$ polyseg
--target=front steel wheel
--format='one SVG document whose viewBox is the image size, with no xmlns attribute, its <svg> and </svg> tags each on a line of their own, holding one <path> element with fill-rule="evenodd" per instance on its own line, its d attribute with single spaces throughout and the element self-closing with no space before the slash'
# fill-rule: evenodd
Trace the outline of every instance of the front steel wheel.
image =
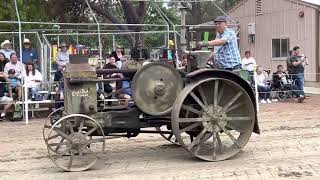
<svg viewBox="0 0 320 180">
<path fill-rule="evenodd" d="M 105 138 L 102 127 L 98 124 L 95 120 L 88 116 L 80 114 L 71 114 L 63 117 L 54 124 L 51 128 L 49 133 L 47 137 L 47 142 L 46 142 L 49 155 L 54 164 L 66 171 L 82 171 L 86 170 L 90 168 L 95 164 L 101 154 L 102 155 L 104 153 L 105 143 Z M 92 138 L 98 135 L 98 138 Z"/>
<path fill-rule="evenodd" d="M 201 159 L 208 161 L 221 161 L 232 157 L 242 150 L 249 140 L 253 130 L 255 119 L 255 113 L 254 106 L 247 92 L 239 85 L 231 80 L 220 78 L 207 78 L 189 84 L 185 87 L 176 99 L 172 112 L 172 124 L 173 132 L 179 143 L 183 147 L 193 155 Z M 193 138 L 189 139 L 184 138 L 184 134 L 188 134 Z"/>
</svg>

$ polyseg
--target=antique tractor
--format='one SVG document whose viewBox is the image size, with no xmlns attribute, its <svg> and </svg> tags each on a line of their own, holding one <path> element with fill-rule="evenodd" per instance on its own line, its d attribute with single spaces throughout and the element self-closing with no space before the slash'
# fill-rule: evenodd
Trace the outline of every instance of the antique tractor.
<svg viewBox="0 0 320 180">
<path fill-rule="evenodd" d="M 157 133 L 173 143 L 180 145 L 194 156 L 207 161 L 218 161 L 225 160 L 239 153 L 245 146 L 253 132 L 259 133 L 255 96 L 251 86 L 235 72 L 210 68 L 206 68 L 206 64 L 210 55 L 209 51 L 187 51 L 182 45 L 182 51 L 192 56 L 197 63 L 196 70 L 189 72 L 176 69 L 172 66 L 165 63 L 157 62 L 150 63 L 138 69 L 113 69 L 95 70 L 89 65 L 84 57 L 71 57 L 71 64 L 66 69 L 64 76 L 64 108 L 57 109 L 48 117 L 43 130 L 43 135 L 50 157 L 55 164 L 66 171 L 79 171 L 86 170 L 93 166 L 99 157 L 104 154 L 105 140 L 114 137 L 134 137 L 141 133 Z M 128 81 L 131 85 L 133 103 L 121 108 L 110 105 L 104 106 L 97 99 L 97 82 Z M 99 79 L 96 75 L 109 75 L 115 73 L 123 73 L 123 78 Z M 121 101 L 118 99 L 109 99 L 108 101 Z M 185 31 L 180 35 L 185 38 Z M 182 37 L 181 44 L 185 42 Z"/>
<path fill-rule="evenodd" d="M 201 68 L 190 73 L 179 71 L 165 63 L 156 62 L 148 64 L 138 70 L 126 69 L 95 70 L 82 60 L 67 67 L 64 76 L 65 85 L 64 90 L 65 95 L 64 108 L 58 109 L 50 115 L 44 126 L 43 133 L 50 157 L 55 164 L 66 171 L 80 171 L 85 170 L 93 166 L 98 158 L 104 151 L 106 136 L 134 137 L 141 133 L 158 133 L 168 140 L 181 146 L 198 158 L 209 161 L 218 161 L 228 159 L 242 150 L 253 132 L 259 133 L 254 93 L 248 83 L 235 73 L 227 71 L 208 68 Z M 133 93 L 133 104 L 123 108 L 100 107 L 97 98 L 96 83 L 103 81 L 123 81 L 130 80 Z M 134 74 L 132 79 L 126 77 L 115 79 L 98 79 L 96 74 L 110 74 L 115 72 L 132 75 Z M 193 55 L 198 55 L 197 60 L 202 61 L 206 59 L 206 52 L 196 51 Z M 118 99 L 110 99 L 116 101 Z"/>
</svg>

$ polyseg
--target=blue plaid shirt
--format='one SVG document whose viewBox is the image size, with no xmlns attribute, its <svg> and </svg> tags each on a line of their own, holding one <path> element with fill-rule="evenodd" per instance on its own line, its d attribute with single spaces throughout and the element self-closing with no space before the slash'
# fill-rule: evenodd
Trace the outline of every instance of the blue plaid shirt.
<svg viewBox="0 0 320 180">
<path fill-rule="evenodd" d="M 217 34 L 219 35 L 215 38 L 217 39 L 221 39 L 226 41 L 227 43 L 223 45 L 219 46 L 215 46 L 214 49 L 215 57 L 215 61 L 218 66 L 218 68 L 222 69 L 233 68 L 236 66 L 241 66 L 241 59 L 237 44 L 237 38 L 235 32 L 227 28 L 222 34 Z"/>
</svg>

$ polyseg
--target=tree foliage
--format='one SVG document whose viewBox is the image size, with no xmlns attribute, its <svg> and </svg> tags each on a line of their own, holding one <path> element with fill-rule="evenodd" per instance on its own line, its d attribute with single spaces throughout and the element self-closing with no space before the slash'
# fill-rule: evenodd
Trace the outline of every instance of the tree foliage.
<svg viewBox="0 0 320 180">
<path fill-rule="evenodd" d="M 43 0 L 17 0 L 17 4 L 21 21 L 48 21 L 50 20 L 49 16 L 47 12 L 48 7 L 47 5 L 47 1 Z M 3 0 L 0 4 L 0 21 L 18 21 L 15 9 L 15 5 L 13 0 Z M 9 30 L 14 30 L 18 28 L 18 26 L 17 25 L 9 24 L 2 24 L 0 29 Z M 37 25 L 32 25 L 28 24 L 30 25 L 26 25 L 22 26 L 26 29 L 35 26 L 39 26 Z"/>
</svg>

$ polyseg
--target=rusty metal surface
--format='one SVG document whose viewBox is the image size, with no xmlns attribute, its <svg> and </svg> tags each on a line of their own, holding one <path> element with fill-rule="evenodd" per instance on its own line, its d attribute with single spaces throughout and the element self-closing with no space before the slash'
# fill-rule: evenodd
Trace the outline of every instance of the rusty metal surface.
<svg viewBox="0 0 320 180">
<path fill-rule="evenodd" d="M 121 81 L 127 81 L 131 79 L 127 78 L 118 78 L 102 79 L 91 79 L 81 78 L 83 79 L 77 78 L 73 78 L 69 80 L 69 83 L 74 84 L 89 82 L 97 82 L 95 83 L 102 82 L 106 82 Z"/>
<path fill-rule="evenodd" d="M 69 82 L 71 78 L 88 79 L 95 81 L 97 77 L 95 69 L 91 67 L 88 63 L 81 63 L 79 64 L 71 64 L 67 66 L 64 75 L 64 103 L 65 111 L 69 114 L 79 113 L 84 114 L 91 114 L 97 112 L 97 99 L 96 82 L 89 82 L 78 84 L 72 84 Z M 82 62 L 84 57 L 80 56 L 75 56 L 73 61 L 76 61 L 75 58 L 80 57 Z"/>
<path fill-rule="evenodd" d="M 140 60 L 142 61 L 130 60 L 128 61 L 127 61 L 123 64 L 123 68 L 126 69 L 139 69 L 143 66 L 141 65 L 146 61 Z"/>
<path fill-rule="evenodd" d="M 108 75 L 106 74 L 121 73 L 133 73 L 133 74 L 137 72 L 138 69 L 98 69 L 97 68 L 96 73 L 100 75 L 101 74 Z"/>
<path fill-rule="evenodd" d="M 135 103 L 141 110 L 147 114 L 152 115 L 162 115 L 168 113 L 171 109 L 177 96 L 183 88 L 183 81 L 178 71 L 169 65 L 164 63 L 151 63 L 142 67 L 135 75 L 132 82 L 132 86 L 133 98 Z"/>
<path fill-rule="evenodd" d="M 254 132 L 258 134 L 260 134 L 260 130 L 258 122 L 257 112 L 256 105 L 255 94 L 252 88 L 247 82 L 234 72 L 225 70 L 217 69 L 200 69 L 196 71 L 194 71 L 192 72 L 186 75 L 186 76 L 190 82 L 196 81 L 204 78 L 209 77 L 223 78 L 231 80 L 238 84 L 243 88 L 244 88 L 250 97 L 252 102 L 254 105 L 254 107 L 256 119 L 254 127 Z"/>
<path fill-rule="evenodd" d="M 225 78 L 203 77 L 201 79 L 188 84 L 182 91 L 177 98 L 172 113 L 172 130 L 180 145 L 183 147 L 196 157 L 209 161 L 219 161 L 227 159 L 239 153 L 249 140 L 252 133 L 255 121 L 255 114 L 254 107 L 247 92 L 238 84 L 231 80 Z M 191 141 L 181 137 L 186 133 L 193 137 Z"/>
</svg>

